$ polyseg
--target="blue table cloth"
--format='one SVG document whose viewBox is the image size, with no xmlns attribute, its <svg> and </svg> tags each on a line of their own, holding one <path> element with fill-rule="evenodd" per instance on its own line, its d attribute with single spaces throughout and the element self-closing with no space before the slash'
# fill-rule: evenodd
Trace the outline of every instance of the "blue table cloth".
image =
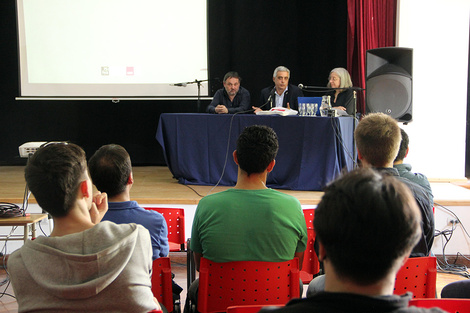
<svg viewBox="0 0 470 313">
<path fill-rule="evenodd" d="M 279 149 L 274 169 L 268 176 L 267 183 L 268 187 L 278 189 L 305 190 L 319 191 L 344 169 L 349 170 L 353 169 L 356 154 L 353 140 L 354 122 L 353 117 L 321 117 L 237 115 L 227 114 L 165 113 L 160 116 L 156 137 L 163 149 L 165 160 L 172 174 L 181 184 L 196 185 L 213 185 L 234 186 L 237 179 L 237 167 L 233 160 L 232 154 L 236 147 L 236 140 L 243 129 L 248 126 L 257 124 L 271 126 L 279 136 Z"/>
</svg>

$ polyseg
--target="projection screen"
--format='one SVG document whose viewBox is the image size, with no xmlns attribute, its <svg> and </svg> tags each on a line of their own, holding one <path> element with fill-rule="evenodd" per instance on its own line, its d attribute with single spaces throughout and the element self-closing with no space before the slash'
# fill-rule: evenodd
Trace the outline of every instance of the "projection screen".
<svg viewBox="0 0 470 313">
<path fill-rule="evenodd" d="M 201 85 L 201 96 L 208 96 L 207 15 L 206 0 L 17 0 L 19 56 L 20 64 L 20 97 L 134 97 L 197 96 L 197 84 Z M 182 82 L 186 87 L 172 86 Z"/>
</svg>

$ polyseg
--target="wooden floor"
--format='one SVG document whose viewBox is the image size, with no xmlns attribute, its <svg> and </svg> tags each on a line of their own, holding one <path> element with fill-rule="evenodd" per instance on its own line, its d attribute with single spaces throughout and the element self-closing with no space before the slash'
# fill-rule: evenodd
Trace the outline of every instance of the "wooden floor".
<svg viewBox="0 0 470 313">
<path fill-rule="evenodd" d="M 225 190 L 229 187 L 195 186 L 187 186 L 179 184 L 172 176 L 167 167 L 133 167 L 135 184 L 131 192 L 132 199 L 137 201 L 142 204 L 184 204 L 193 205 L 197 204 L 202 197 L 208 194 Z M 0 166 L 0 202 L 22 203 L 25 185 L 23 174 L 24 166 Z M 186 262 L 179 252 L 178 255 L 170 254 L 172 261 L 172 268 L 176 275 L 176 282 L 184 288 L 182 295 L 182 304 L 186 296 Z M 0 287 L 0 313 L 5 312 L 17 312 L 17 305 L 11 286 L 7 283 Z M 301 191 L 279 190 L 282 192 L 295 196 L 303 205 L 316 205 L 320 200 L 323 193 L 312 191 Z M 438 273 L 437 278 L 437 295 L 440 296 L 440 292 L 443 287 L 450 282 L 465 279 L 464 277 L 453 274 Z M 6 272 L 0 269 L 0 282 L 7 278 Z M 30 202 L 35 204 L 35 199 L 31 195 Z M 443 198 L 440 202 L 450 201 Z M 468 205 L 466 200 L 463 205 Z"/>
<path fill-rule="evenodd" d="M 146 166 L 142 167 L 134 167 L 133 171 L 135 183 L 131 192 L 132 199 L 144 204 L 197 204 L 202 197 L 208 194 L 225 190 L 230 187 L 197 186 L 193 185 L 187 186 L 180 184 L 173 178 L 171 173 L 167 167 L 159 166 Z M 0 166 L 0 201 L 14 203 L 22 203 L 25 185 L 24 176 L 24 166 Z M 294 196 L 303 204 L 311 205 L 318 204 L 322 194 L 321 192 L 309 191 L 302 191 L 280 190 L 281 191 Z M 35 203 L 34 197 L 31 197 L 31 202 Z"/>
<path fill-rule="evenodd" d="M 230 187 L 197 186 L 195 185 L 188 186 L 180 184 L 173 178 L 171 173 L 167 167 L 161 166 L 143 166 L 133 168 L 134 177 L 135 183 L 131 192 L 131 197 L 140 203 L 145 204 L 183 204 L 192 205 L 197 204 L 202 197 L 211 193 L 219 192 L 225 190 Z M 24 166 L 0 166 L 0 201 L 14 203 L 22 203 L 25 185 L 24 176 Z M 304 205 L 316 205 L 320 200 L 323 193 L 318 191 L 306 191 L 278 190 L 295 197 Z M 466 194 L 462 197 L 457 197 L 444 195 L 435 192 L 434 198 L 436 202 L 442 205 L 449 205 L 470 206 L 470 200 Z M 455 188 L 460 189 L 470 189 L 470 182 L 467 180 L 457 180 L 452 182 L 448 180 L 436 180 L 434 181 L 430 179 L 433 189 L 439 185 L 451 185 Z M 35 203 L 34 197 L 30 197 L 31 202 Z"/>
</svg>

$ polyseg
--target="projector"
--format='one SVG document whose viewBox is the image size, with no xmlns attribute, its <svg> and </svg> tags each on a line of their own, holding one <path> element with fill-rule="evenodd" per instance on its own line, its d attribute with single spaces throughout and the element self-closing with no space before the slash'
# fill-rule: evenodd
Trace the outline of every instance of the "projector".
<svg viewBox="0 0 470 313">
<path fill-rule="evenodd" d="M 19 151 L 20 157 L 25 158 L 27 158 L 32 155 L 42 146 L 47 143 L 63 143 L 65 142 L 57 141 L 39 141 L 37 142 L 29 142 L 25 143 L 20 146 L 19 147 Z"/>
</svg>

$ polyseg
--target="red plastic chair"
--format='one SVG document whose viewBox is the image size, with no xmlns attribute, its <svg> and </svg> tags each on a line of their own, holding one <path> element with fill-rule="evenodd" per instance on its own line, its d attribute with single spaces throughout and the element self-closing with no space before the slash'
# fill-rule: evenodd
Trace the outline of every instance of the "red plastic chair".
<svg viewBox="0 0 470 313">
<path fill-rule="evenodd" d="M 168 239 L 170 248 L 170 252 L 176 252 L 185 251 L 185 228 L 184 209 L 180 208 L 164 208 L 146 207 L 145 209 L 149 210 L 153 210 L 158 212 L 162 214 L 167 224 L 168 228 Z"/>
<path fill-rule="evenodd" d="M 470 313 L 470 299 L 449 299 L 413 299 L 409 302 L 409 306 L 414 306 L 424 308 L 431 308 L 436 307 L 441 309 L 450 313 Z"/>
<path fill-rule="evenodd" d="M 153 261 L 153 266 L 151 280 L 152 288 L 152 292 L 154 296 L 158 301 L 160 303 L 164 305 L 168 312 L 173 312 L 174 308 L 173 303 L 171 264 L 169 257 L 161 257 Z"/>
<path fill-rule="evenodd" d="M 271 307 L 282 307 L 282 305 L 242 305 L 240 306 L 232 306 L 227 308 L 226 313 L 256 313 L 262 309 L 264 307 L 270 306 Z"/>
<path fill-rule="evenodd" d="M 436 298 L 436 277 L 437 279 L 436 261 L 436 257 L 418 257 L 416 258 L 409 258 L 407 262 L 402 267 L 397 274 L 395 284 L 394 294 L 400 295 L 409 292 L 413 292 L 413 298 Z"/>
<path fill-rule="evenodd" d="M 300 297 L 300 292 L 298 262 L 298 258 L 289 261 L 279 262 L 243 261 L 220 263 L 213 262 L 201 257 L 199 276 L 198 305 L 197 310 L 202 313 L 219 312 L 225 312 L 227 308 L 231 306 L 248 305 L 267 305 L 286 304 L 290 299 Z"/>
<path fill-rule="evenodd" d="M 313 222 L 315 209 L 304 209 L 303 211 L 307 227 L 307 231 L 308 239 L 307 246 L 306 250 L 304 254 L 302 271 L 301 269 L 300 274 L 300 278 L 304 284 L 308 284 L 312 280 L 315 275 L 319 273 L 320 269 L 320 265 L 316 254 L 314 250 L 314 244 L 316 235 L 315 231 L 313 227 Z"/>
</svg>

